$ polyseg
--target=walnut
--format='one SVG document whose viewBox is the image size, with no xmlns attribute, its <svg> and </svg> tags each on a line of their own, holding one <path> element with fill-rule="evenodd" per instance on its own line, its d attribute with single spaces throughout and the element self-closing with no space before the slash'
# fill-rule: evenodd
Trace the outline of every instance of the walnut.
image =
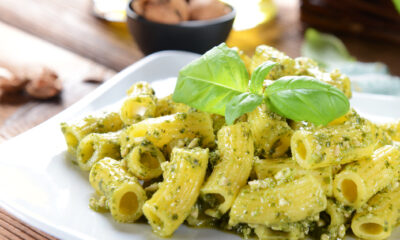
<svg viewBox="0 0 400 240">
<path fill-rule="evenodd" d="M 187 2 L 184 0 L 137 0 L 132 2 L 132 6 L 136 13 L 151 21 L 169 24 L 176 24 L 182 21 L 187 21 L 189 18 L 189 8 Z"/>
<path fill-rule="evenodd" d="M 26 81 L 25 80 L 18 77 L 12 72 L 9 70 L 5 68 L 0 67 L 0 96 L 6 93 L 9 93 L 21 91 L 26 83 Z"/>
<path fill-rule="evenodd" d="M 207 20 L 217 18 L 222 16 L 230 12 L 232 10 L 227 5 L 217 0 L 190 0 L 189 5 L 190 16 L 190 20 Z"/>
<path fill-rule="evenodd" d="M 62 88 L 62 83 L 57 74 L 52 70 L 46 67 L 40 67 L 31 70 L 27 76 L 29 81 L 25 88 L 26 92 L 31 96 L 38 99 L 47 99 L 55 96 L 59 94 Z"/>
</svg>

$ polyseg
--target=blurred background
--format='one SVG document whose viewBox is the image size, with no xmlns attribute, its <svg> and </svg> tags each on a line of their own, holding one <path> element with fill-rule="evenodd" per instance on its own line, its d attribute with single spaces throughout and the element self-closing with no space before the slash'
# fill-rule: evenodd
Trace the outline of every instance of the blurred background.
<svg viewBox="0 0 400 240">
<path fill-rule="evenodd" d="M 153 51 L 163 49 L 178 49 L 181 41 L 186 42 L 185 49 L 197 52 L 204 52 L 205 47 L 215 45 L 226 39 L 228 45 L 237 47 L 250 57 L 257 45 L 266 44 L 277 48 L 291 57 L 306 56 L 312 57 L 329 70 L 337 68 L 349 75 L 353 81 L 353 89 L 377 94 L 400 95 L 400 0 L 223 0 L 223 3 L 209 0 L 136 0 L 137 6 L 126 0 L 0 0 L 0 143 L 42 122 L 76 102 L 119 71 L 141 59 Z M 23 239 L 52 239 L 45 233 L 31 228 L 0 210 L 0 233 L 12 236 L 16 234 Z M 13 225 L 25 231 L 7 231 L 2 218 L 7 220 L 8 227 Z M 193 35 L 193 31 L 198 34 L 195 39 L 181 40 Z"/>
<path fill-rule="evenodd" d="M 0 141 L 11 137 L 39 123 L 72 104 L 119 71 L 142 58 L 152 50 L 143 52 L 143 43 L 138 41 L 149 32 L 168 27 L 163 34 L 173 32 L 173 36 L 192 27 L 184 22 L 195 22 L 190 19 L 174 24 L 156 23 L 143 17 L 134 16 L 139 25 L 138 32 L 132 31 L 133 26 L 126 23 L 126 10 L 130 2 L 126 0 L 0 0 L 0 80 Z M 233 7 L 235 20 L 231 29 L 229 18 L 218 22 L 228 22 L 222 29 L 218 28 L 211 34 L 207 32 L 217 20 L 225 16 L 208 17 L 212 20 L 204 20 L 204 11 L 197 21 L 206 30 L 201 41 L 189 40 L 189 50 L 200 52 L 199 45 L 205 42 L 213 45 L 226 38 L 227 45 L 238 47 L 251 56 L 256 46 L 262 44 L 274 46 L 292 57 L 303 55 L 319 58 L 328 52 L 327 58 L 316 59 L 329 68 L 349 66 L 348 61 L 357 63 L 349 65 L 353 68 L 342 70 L 350 75 L 366 72 L 380 73 L 378 86 L 399 85 L 396 76 L 400 75 L 400 15 L 394 0 L 224 0 Z M 154 38 L 150 47 L 156 44 L 168 43 L 160 49 L 176 49 L 170 43 L 177 42 L 162 35 Z M 338 60 L 345 62 L 340 66 L 329 66 L 329 59 Z M 217 7 L 205 4 L 204 8 L 206 13 L 213 12 Z M 374 79 L 369 78 L 367 88 L 375 88 Z M 148 6 L 145 13 L 139 12 L 143 16 L 151 11 Z M 176 7 L 173 0 L 167 7 Z M 137 1 L 146 3 L 150 1 L 157 2 L 157 0 Z M 208 38 L 219 37 L 213 42 Z M 333 55 L 328 51 L 335 47 Z M 369 64 L 357 64 L 365 61 Z M 152 19 L 150 14 L 145 16 Z"/>
<path fill-rule="evenodd" d="M 236 46 L 251 56 L 257 45 L 266 44 L 277 48 L 292 57 L 303 55 L 313 57 L 326 68 L 340 68 L 358 82 L 360 78 L 366 86 L 357 85 L 368 92 L 379 87 L 378 93 L 400 95 L 400 82 L 396 75 L 400 75 L 400 5 L 398 0 L 223 0 L 224 4 L 230 4 L 233 8 L 224 9 L 214 3 L 218 0 L 191 0 L 194 4 L 189 6 L 189 14 L 179 5 L 179 1 L 189 2 L 185 0 L 136 0 L 137 15 L 131 2 L 127 0 L 0 0 L 0 142 L 13 136 L 49 118 L 78 100 L 119 71 L 142 58 L 147 54 L 154 51 L 153 47 L 159 43 L 161 49 L 176 49 L 176 42 L 195 29 L 202 29 L 201 35 L 190 40 L 186 50 L 205 52 L 199 46 L 205 43 L 215 45 L 226 39 L 228 46 Z M 167 24 L 161 22 L 169 19 L 175 21 L 165 9 L 180 13 L 178 21 Z M 151 12 L 153 4 L 161 12 Z M 127 24 L 126 8 L 128 12 L 130 24 Z M 360 77 L 365 71 L 371 75 Z M 159 24 L 157 16 L 162 16 Z M 152 36 L 162 30 L 162 34 Z M 388 86 L 394 91 L 388 92 Z M 235 16 L 232 29 L 232 21 Z"/>
</svg>

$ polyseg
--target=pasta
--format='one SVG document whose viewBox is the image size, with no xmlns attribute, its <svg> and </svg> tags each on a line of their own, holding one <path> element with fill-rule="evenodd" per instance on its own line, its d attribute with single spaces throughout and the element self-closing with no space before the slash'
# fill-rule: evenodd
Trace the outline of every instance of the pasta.
<svg viewBox="0 0 400 240">
<path fill-rule="evenodd" d="M 248 123 L 240 123 L 233 125 L 224 127 L 218 131 L 218 147 L 221 157 L 221 161 L 214 167 L 213 171 L 201 190 L 201 196 L 205 201 L 210 203 L 210 208 L 206 210 L 206 214 L 216 217 L 220 217 L 229 210 L 241 187 L 245 185 L 250 174 L 253 163 L 253 157 L 254 147 L 251 133 Z"/>
<path fill-rule="evenodd" d="M 83 138 L 79 143 L 77 150 L 77 162 L 79 166 L 82 170 L 87 171 L 91 170 L 93 164 L 103 158 L 108 157 L 115 159 L 120 159 L 120 145 L 119 143 L 120 131 L 116 132 L 104 133 L 92 133 Z"/>
<path fill-rule="evenodd" d="M 139 121 L 145 118 L 154 117 L 156 112 L 156 104 L 154 100 L 154 97 L 150 95 L 135 95 L 127 98 L 124 102 L 121 108 L 121 118 L 124 123 L 128 125 Z"/>
<path fill-rule="evenodd" d="M 346 231 L 348 227 L 348 222 L 350 218 L 353 211 L 351 208 L 347 208 L 333 199 L 328 199 L 327 203 L 327 207 L 325 211 L 325 212 L 329 217 L 329 224 L 328 224 L 324 234 L 321 235 L 321 239 L 341 239 L 345 237 Z"/>
<path fill-rule="evenodd" d="M 367 158 L 371 156 L 378 142 L 376 135 L 377 130 L 371 123 L 361 118 L 356 113 L 348 119 L 348 120 L 341 124 L 330 125 L 313 129 L 301 129 L 294 132 L 291 141 L 291 150 L 294 158 L 301 167 L 308 169 L 312 169 L 346 163 Z"/>
<path fill-rule="evenodd" d="M 317 179 L 309 175 L 297 179 L 293 181 L 276 186 L 273 186 L 273 181 L 265 181 L 271 179 L 259 180 L 249 183 L 249 185 L 243 188 L 234 203 L 230 212 L 230 225 L 234 225 L 239 223 L 258 224 L 269 226 L 283 222 L 295 222 L 303 220 L 322 211 L 326 208 L 327 200 L 320 183 Z"/>
<path fill-rule="evenodd" d="M 340 73 L 339 69 L 336 69 L 329 73 L 321 69 L 316 62 L 311 59 L 304 57 L 300 57 L 295 59 L 295 68 L 296 70 L 295 75 L 307 75 L 315 77 L 320 80 L 327 83 L 332 85 L 343 91 L 346 96 L 349 98 L 352 96 L 351 89 L 350 78 L 345 75 Z"/>
<path fill-rule="evenodd" d="M 147 82 L 139 82 L 131 87 L 127 92 L 128 97 L 124 101 L 121 107 L 120 114 L 122 120 L 125 124 L 129 125 L 144 119 L 145 118 L 154 117 L 156 112 L 156 102 L 154 96 L 154 91 Z"/>
<path fill-rule="evenodd" d="M 156 117 L 162 116 L 169 115 L 181 112 L 181 113 L 188 112 L 190 109 L 190 107 L 186 105 L 181 103 L 177 103 L 173 102 L 172 97 L 170 94 L 169 96 L 159 99 L 158 100 L 156 104 Z"/>
<path fill-rule="evenodd" d="M 294 160 L 290 158 L 272 159 L 261 159 L 257 158 L 254 163 L 253 170 L 255 174 L 257 179 L 261 180 L 267 178 L 274 178 L 279 181 L 288 181 L 306 175 L 311 175 L 315 177 L 320 183 L 324 191 L 327 196 L 332 196 L 333 192 L 333 172 L 332 167 L 328 167 L 312 170 L 304 169 L 299 166 Z"/>
<path fill-rule="evenodd" d="M 317 126 L 311 122 L 290 120 L 274 112 L 270 104 L 266 101 L 242 114 L 232 124 L 228 124 L 221 112 L 202 112 L 182 103 L 174 102 L 176 94 L 158 98 L 150 85 L 144 81 L 131 85 L 117 110 L 87 116 L 80 120 L 61 124 L 67 147 L 79 169 L 89 172 L 89 181 L 96 194 L 87 201 L 93 210 L 110 214 L 114 220 L 124 223 L 147 221 L 155 234 L 161 237 L 171 237 L 181 224 L 199 227 L 214 227 L 237 233 L 244 237 L 265 240 L 293 240 L 313 238 L 322 240 L 343 239 L 350 230 L 359 238 L 379 240 L 388 238 L 400 220 L 400 126 L 399 121 L 383 124 L 372 123 L 352 109 L 342 116 L 324 125 Z M 260 45 L 251 59 L 238 49 L 239 56 L 250 73 L 266 61 L 272 61 L 276 63 L 264 80 L 264 87 L 282 76 L 312 76 L 341 90 L 347 97 L 351 97 L 349 78 L 338 71 L 326 72 L 313 60 L 301 57 L 293 59 L 274 48 Z M 223 66 L 224 71 L 230 72 L 231 68 Z M 223 100 L 216 98 L 214 104 Z"/>
<path fill-rule="evenodd" d="M 266 79 L 273 79 L 271 80 L 277 79 L 283 76 L 294 75 L 295 69 L 294 70 L 295 63 L 294 59 L 290 58 L 285 54 L 272 47 L 264 45 L 256 47 L 254 55 L 251 60 L 250 68 L 250 72 L 253 72 L 255 68 L 261 64 L 266 61 L 273 61 L 279 63 L 278 67 L 274 68 L 266 77 Z"/>
<path fill-rule="evenodd" d="M 390 137 L 392 140 L 396 141 L 400 141 L 400 121 L 398 121 L 396 122 L 383 124 L 380 126 L 382 130 L 386 132 Z"/>
<path fill-rule="evenodd" d="M 287 123 L 285 119 L 277 114 L 270 112 L 266 111 L 265 105 L 261 105 L 263 106 L 258 107 L 252 112 L 248 114 L 248 120 L 252 132 L 254 137 L 255 149 L 257 155 L 264 157 L 281 157 L 286 153 L 290 146 L 290 139 L 292 134 L 292 130 Z"/>
<path fill-rule="evenodd" d="M 369 200 L 367 206 L 357 211 L 352 221 L 351 226 L 353 231 L 356 236 L 365 239 L 372 240 L 376 240 L 385 239 L 389 237 L 392 231 L 394 226 L 398 224 L 398 220 L 400 216 L 399 212 L 400 210 L 400 189 L 398 186 L 395 190 L 390 190 L 380 193 L 376 194 L 373 198 Z"/>
<path fill-rule="evenodd" d="M 165 158 L 161 151 L 150 142 L 145 139 L 141 139 L 136 146 L 132 148 L 132 149 L 124 159 L 124 160 L 129 171 L 138 178 L 144 180 L 149 180 L 157 177 L 162 174 L 161 163 L 165 162 Z"/>
<path fill-rule="evenodd" d="M 100 133 L 113 132 L 122 129 L 124 125 L 118 113 L 114 112 L 106 113 L 108 112 L 104 112 L 96 114 L 90 115 L 82 119 L 72 123 L 61 123 L 61 129 L 64 135 L 68 148 L 69 152 L 75 155 L 78 146 L 80 141 L 86 136 L 91 133 Z"/>
<path fill-rule="evenodd" d="M 170 236 L 183 222 L 189 214 L 191 209 L 195 203 L 200 191 L 200 188 L 203 182 L 208 162 L 208 150 L 199 148 L 189 149 L 174 148 L 172 152 L 171 161 L 165 165 L 164 180 L 159 188 L 150 199 L 146 201 L 143 207 L 143 211 L 152 227 L 154 232 L 160 236 L 165 237 Z"/>
<path fill-rule="evenodd" d="M 146 199 L 146 195 L 142 187 L 136 179 L 136 178 L 129 174 L 121 164 L 121 162 L 110 158 L 105 158 L 95 163 L 90 172 L 89 180 L 92 186 L 100 196 L 104 197 L 106 205 L 104 207 L 110 211 L 114 219 L 121 222 L 132 222 L 138 219 L 142 214 L 142 207 Z"/>
<path fill-rule="evenodd" d="M 147 119 L 135 124 L 133 124 L 124 131 L 121 136 L 121 143 L 122 155 L 124 156 L 134 144 L 135 139 L 139 137 L 145 137 L 157 147 L 161 148 L 165 146 L 170 142 L 177 139 L 192 138 L 197 137 L 201 139 L 201 146 L 213 146 L 215 135 L 214 137 L 212 122 L 208 113 L 191 112 L 189 113 L 178 113 L 160 117 Z"/>
<path fill-rule="evenodd" d="M 400 156 L 400 152 L 395 146 L 387 145 L 376 150 L 370 159 L 367 159 L 347 165 L 340 173 L 335 176 L 334 183 L 334 196 L 340 201 L 347 205 L 357 208 L 361 207 L 365 203 L 375 194 L 399 178 Z"/>
</svg>

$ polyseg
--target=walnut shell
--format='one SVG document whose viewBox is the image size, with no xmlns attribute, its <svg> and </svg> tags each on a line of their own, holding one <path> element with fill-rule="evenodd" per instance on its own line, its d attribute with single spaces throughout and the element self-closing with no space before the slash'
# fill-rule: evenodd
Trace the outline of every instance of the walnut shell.
<svg viewBox="0 0 400 240">
<path fill-rule="evenodd" d="M 176 24 L 182 21 L 187 21 L 189 18 L 189 8 L 187 2 L 184 0 L 134 0 L 132 6 L 136 13 L 144 17 L 148 20 L 168 24 Z"/>
<path fill-rule="evenodd" d="M 190 16 L 190 20 L 207 20 L 217 18 L 222 16 L 230 12 L 231 10 L 228 6 L 221 2 L 217 0 L 190 0 L 189 5 Z"/>
<path fill-rule="evenodd" d="M 21 91 L 26 83 L 25 79 L 18 78 L 14 73 L 7 69 L 6 68 L 0 67 L 0 95 L 5 94 L 3 93 L 8 93 Z"/>
<path fill-rule="evenodd" d="M 40 67 L 31 71 L 28 77 L 29 81 L 25 88 L 26 92 L 31 96 L 38 99 L 47 99 L 53 97 L 57 95 L 61 92 L 62 88 L 62 83 L 57 74 L 52 70 L 46 67 Z"/>
</svg>

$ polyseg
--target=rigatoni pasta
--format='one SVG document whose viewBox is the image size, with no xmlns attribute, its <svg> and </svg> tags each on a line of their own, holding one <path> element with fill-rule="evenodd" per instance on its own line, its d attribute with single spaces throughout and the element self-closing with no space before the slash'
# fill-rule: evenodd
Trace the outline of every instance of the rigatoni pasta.
<svg viewBox="0 0 400 240">
<path fill-rule="evenodd" d="M 190 107 L 186 105 L 181 103 L 177 103 L 173 102 L 172 97 L 170 94 L 169 96 L 162 98 L 158 99 L 157 103 L 156 104 L 156 117 L 162 116 L 169 115 L 181 112 L 181 113 L 188 112 L 190 109 Z"/>
<path fill-rule="evenodd" d="M 253 170 L 257 179 L 261 180 L 267 178 L 274 178 L 279 181 L 291 181 L 299 177 L 306 175 L 311 175 L 315 177 L 320 183 L 324 191 L 327 196 L 332 196 L 333 192 L 333 172 L 332 167 L 328 167 L 316 169 L 305 169 L 300 166 L 291 158 L 267 159 L 260 159 L 255 159 Z"/>
<path fill-rule="evenodd" d="M 164 179 L 159 188 L 149 200 L 144 203 L 143 211 L 154 231 L 158 235 L 164 237 L 170 236 L 179 226 L 189 214 L 191 209 L 195 203 L 200 192 L 200 188 L 203 182 L 208 162 L 208 150 L 199 148 L 189 149 L 175 148 L 172 152 L 171 161 L 165 164 Z"/>
<path fill-rule="evenodd" d="M 388 190 L 381 193 L 376 194 L 373 198 L 369 200 L 367 205 L 363 208 L 358 210 L 353 218 L 351 223 L 351 227 L 355 235 L 360 238 L 370 240 L 378 240 L 385 239 L 389 237 L 394 227 L 398 224 L 400 215 L 400 188 L 398 187 L 392 190 Z"/>
<path fill-rule="evenodd" d="M 129 152 L 129 150 L 134 144 L 136 138 L 141 137 L 145 137 L 157 147 L 161 148 L 165 146 L 170 142 L 177 139 L 192 138 L 201 138 L 201 146 L 207 147 L 213 145 L 215 137 L 213 131 L 212 121 L 209 115 L 210 114 L 198 112 L 191 112 L 187 113 L 178 113 L 160 117 L 147 119 L 135 124 L 133 124 L 124 131 L 121 136 L 121 143 L 122 155 L 125 156 L 124 152 Z"/>
<path fill-rule="evenodd" d="M 254 152 L 253 139 L 248 123 L 237 123 L 237 124 L 221 128 L 218 132 L 218 148 L 221 156 L 221 160 L 214 168 L 209 178 L 201 189 L 201 196 L 206 202 L 210 203 L 209 209 L 205 210 L 205 213 L 211 216 L 219 218 L 229 210 L 233 203 L 241 187 L 245 185 L 252 169 Z"/>
<path fill-rule="evenodd" d="M 256 155 L 264 157 L 282 157 L 288 150 L 290 146 L 290 141 L 292 133 L 292 130 L 287 123 L 285 119 L 277 114 L 270 112 L 265 109 L 265 105 L 257 107 L 253 112 L 248 113 L 248 122 L 253 135 L 255 147 Z"/>
<path fill-rule="evenodd" d="M 82 170 L 87 171 L 91 170 L 93 164 L 103 158 L 108 157 L 115 159 L 121 159 L 120 150 L 120 145 L 119 141 L 120 137 L 120 131 L 116 132 L 104 133 L 92 133 L 83 138 L 79 143 L 77 150 L 77 162 L 79 166 Z"/>
<path fill-rule="evenodd" d="M 61 123 L 61 129 L 64 135 L 68 148 L 69 152 L 75 155 L 78 146 L 80 141 L 86 136 L 91 133 L 104 133 L 117 131 L 123 128 L 124 126 L 119 114 L 115 112 L 100 112 L 102 113 L 93 114 L 88 116 L 84 118 L 71 123 Z"/>
<path fill-rule="evenodd" d="M 105 158 L 95 163 L 90 172 L 89 181 L 92 186 L 100 196 L 105 197 L 106 201 L 106 205 L 104 207 L 110 211 L 114 219 L 120 222 L 132 222 L 138 219 L 142 214 L 142 207 L 147 197 L 142 187 L 135 177 L 128 173 L 126 169 L 121 164 L 121 162 L 110 158 Z"/>
<path fill-rule="evenodd" d="M 380 125 L 379 127 L 388 134 L 393 141 L 400 141 L 400 121 L 395 121 L 397 122 L 388 123 Z"/>
<path fill-rule="evenodd" d="M 391 145 L 387 145 L 376 150 L 370 158 L 349 164 L 338 174 L 335 176 L 334 183 L 334 197 L 346 205 L 358 208 L 368 201 L 372 196 L 392 183 L 399 178 L 400 158 L 400 151 L 395 147 Z"/>
<path fill-rule="evenodd" d="M 131 87 L 127 92 L 127 97 L 124 101 L 121 107 L 120 111 L 120 115 L 123 122 L 127 125 L 129 125 L 144 119 L 145 118 L 154 117 L 156 113 L 156 100 L 154 96 L 154 91 L 147 82 L 139 82 Z"/>
<path fill-rule="evenodd" d="M 352 119 L 348 120 L 342 124 L 325 126 L 313 129 L 302 129 L 295 131 L 291 139 L 291 150 L 294 158 L 301 167 L 308 169 L 312 169 L 335 165 L 339 164 L 343 164 L 358 160 L 365 159 L 371 156 L 377 145 L 378 140 L 376 135 L 377 130 L 371 123 L 355 114 Z"/>
<path fill-rule="evenodd" d="M 257 180 L 249 183 L 249 185 L 243 188 L 235 201 L 229 214 L 230 218 L 229 222 L 232 226 L 239 223 L 258 224 L 269 226 L 283 222 L 295 222 L 300 221 L 319 213 L 326 209 L 327 200 L 321 185 L 317 179 L 312 176 L 305 176 L 290 182 L 275 186 L 273 181 L 266 181 L 271 179 Z"/>
<path fill-rule="evenodd" d="M 162 174 L 161 164 L 165 163 L 165 157 L 158 148 L 154 146 L 151 142 L 144 138 L 137 141 L 137 145 L 132 148 L 132 149 L 124 159 L 124 161 L 127 167 L 129 172 L 130 172 L 138 178 L 142 180 L 149 180 L 158 177 Z"/>
<path fill-rule="evenodd" d="M 88 201 L 91 208 L 100 212 L 110 212 L 113 219 L 119 222 L 147 221 L 158 236 L 169 237 L 183 224 L 199 227 L 215 227 L 237 233 L 246 238 L 255 238 L 263 240 L 305 239 L 311 236 L 321 240 L 344 239 L 347 232 L 351 230 L 357 237 L 367 239 L 384 239 L 389 236 L 400 218 L 400 192 L 399 188 L 400 162 L 399 123 L 375 124 L 360 116 L 354 109 L 324 125 L 318 126 L 310 122 L 289 120 L 273 112 L 267 101 L 236 119 L 232 124 L 227 124 L 224 115 L 199 111 L 184 104 L 174 102 L 172 96 L 158 98 L 148 83 L 140 82 L 132 85 L 118 110 L 86 117 L 81 120 L 61 125 L 68 149 L 80 169 L 89 171 L 89 182 L 97 194 Z M 348 77 L 336 70 L 329 73 L 319 68 L 318 63 L 306 58 L 293 59 L 271 47 L 260 46 L 251 60 L 241 53 L 250 72 L 267 60 L 275 63 L 266 78 L 263 87 L 280 77 L 290 75 L 313 76 L 340 89 L 348 97 L 352 96 Z M 199 91 L 208 91 L 208 89 L 195 89 Z"/>
</svg>

